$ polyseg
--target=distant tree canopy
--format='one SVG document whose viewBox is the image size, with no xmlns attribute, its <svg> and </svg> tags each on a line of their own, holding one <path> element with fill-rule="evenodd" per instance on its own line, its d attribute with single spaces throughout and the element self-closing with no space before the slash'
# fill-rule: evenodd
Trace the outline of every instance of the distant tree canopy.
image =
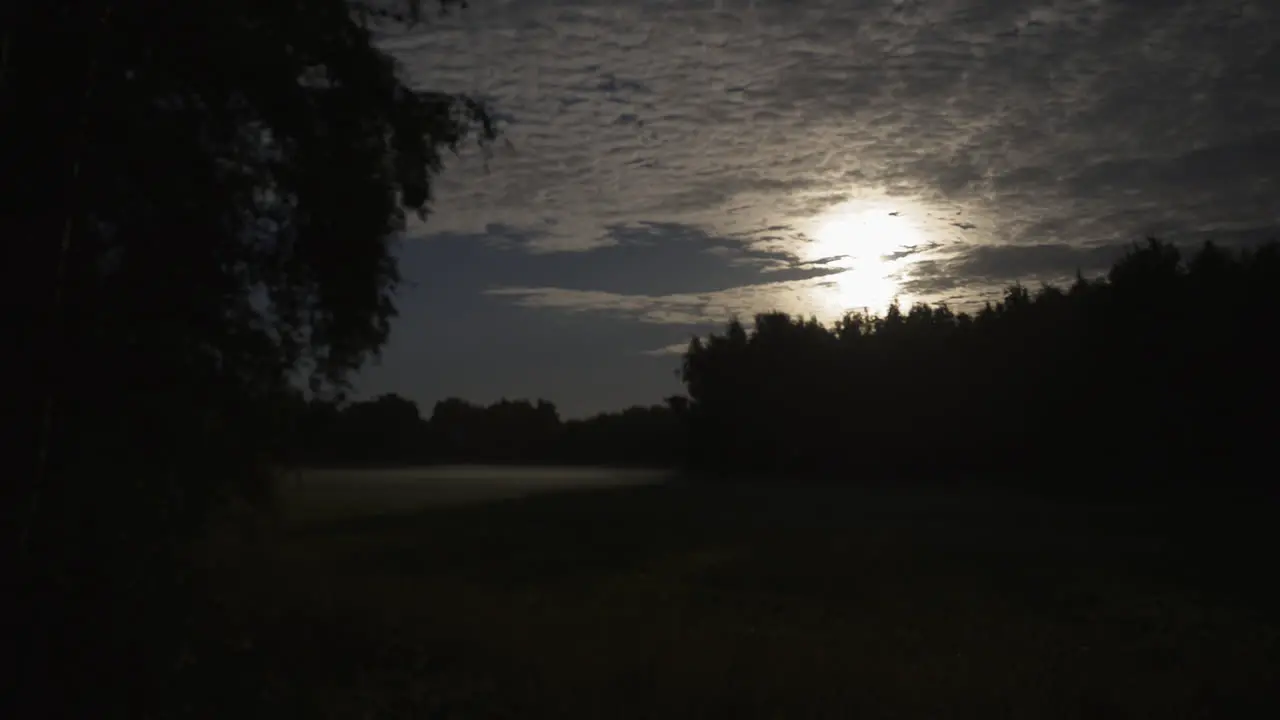
<svg viewBox="0 0 1280 720">
<path fill-rule="evenodd" d="M 444 461 L 477 462 L 536 462 L 553 460 L 562 423 L 554 405 L 543 400 L 532 402 L 525 400 L 512 401 L 504 399 L 487 407 L 476 406 L 457 399 L 449 399 L 436 404 L 430 420 L 432 445 L 437 457 Z"/>
<path fill-rule="evenodd" d="M 584 420 L 575 420 L 565 423 L 560 442 L 560 454 L 565 461 L 595 465 L 641 465 L 659 467 L 674 467 L 683 464 L 687 452 L 688 432 L 684 410 L 686 399 L 679 396 L 672 396 L 663 405 L 635 406 L 615 413 L 603 413 Z"/>
<path fill-rule="evenodd" d="M 287 452 L 280 454 L 297 464 L 374 466 L 444 463 L 630 465 L 643 466 L 673 466 L 682 460 L 686 433 L 678 407 L 683 398 L 670 399 L 666 405 L 630 408 L 617 413 L 604 413 L 586 419 L 562 421 L 554 405 L 544 400 L 501 400 L 485 407 L 452 397 L 436 403 L 430 419 L 423 419 L 415 403 L 395 395 L 384 395 L 374 399 L 342 404 L 319 400 L 304 401 L 299 395 L 292 401 L 294 438 Z"/>
<path fill-rule="evenodd" d="M 830 327 L 776 313 L 758 315 L 751 331 L 735 320 L 724 333 L 691 342 L 681 369 L 690 396 L 691 462 L 703 469 L 774 472 L 790 478 L 807 469 L 854 482 L 926 473 L 947 481 L 968 471 L 1025 474 L 1030 486 L 1049 474 L 1071 473 L 1073 481 L 1112 481 L 1118 472 L 1127 473 L 1135 484 L 1168 484 L 1197 476 L 1206 483 L 1226 482 L 1218 474 L 1245 472 L 1252 462 L 1274 463 L 1267 455 L 1280 417 L 1277 394 L 1280 345 L 1272 338 L 1280 309 L 1280 252 L 1275 244 L 1235 255 L 1208 243 L 1185 262 L 1174 246 L 1153 239 L 1118 261 L 1104 279 L 1079 279 L 1069 289 L 1009 287 L 1003 300 L 970 315 L 939 306 L 891 307 L 884 316 L 849 315 Z"/>
</svg>

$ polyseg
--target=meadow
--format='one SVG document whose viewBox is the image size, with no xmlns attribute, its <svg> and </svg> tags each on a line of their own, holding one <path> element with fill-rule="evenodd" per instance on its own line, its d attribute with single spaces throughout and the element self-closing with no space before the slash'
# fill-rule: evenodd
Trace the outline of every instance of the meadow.
<svg viewBox="0 0 1280 720">
<path fill-rule="evenodd" d="M 218 616 L 205 623 L 223 650 L 192 661 L 192 684 L 218 679 L 207 691 L 228 711 L 282 712 L 317 717 L 663 717 L 1184 717 L 1280 715 L 1280 627 L 1267 559 L 1275 548 L 1270 506 L 1194 503 L 1162 506 L 1041 499 L 998 492 L 695 484 L 606 477 L 593 489 L 584 474 L 552 492 L 492 494 L 436 503 L 420 492 L 404 502 L 354 508 L 337 493 L 324 494 L 325 475 L 302 476 L 285 496 L 286 523 L 278 531 L 224 555 L 212 576 Z M 387 485 L 390 471 L 370 471 L 364 483 Z M 500 486 L 501 471 L 476 474 Z"/>
</svg>

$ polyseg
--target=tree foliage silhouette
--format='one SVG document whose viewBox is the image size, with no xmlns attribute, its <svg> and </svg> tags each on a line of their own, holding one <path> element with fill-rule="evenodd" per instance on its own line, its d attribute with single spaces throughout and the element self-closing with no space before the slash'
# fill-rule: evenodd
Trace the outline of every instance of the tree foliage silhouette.
<svg viewBox="0 0 1280 720">
<path fill-rule="evenodd" d="M 495 133 L 485 109 L 474 99 L 416 88 L 376 46 L 363 19 L 389 13 L 389 3 L 304 0 L 299 2 L 88 0 L 71 3 L 20 2 L 6 11 L 0 67 L 0 157 L 4 170 L 5 287 L 13 314 L 8 346 L 23 349 L 24 402 L 20 410 L 35 454 L 22 457 L 14 501 L 24 596 L 51 629 L 76 612 L 66 602 L 126 606 L 178 589 L 176 554 L 222 499 L 253 492 L 282 431 L 273 404 L 293 377 L 306 376 L 319 392 L 337 388 L 386 341 L 398 277 L 391 241 L 410 213 L 425 217 L 442 154 L 471 134 L 483 142 Z M 31 652 L 70 652 L 90 629 L 84 625 L 32 640 Z M 117 667 L 110 644 L 101 666 Z M 403 7 L 414 20 L 420 15 L 415 1 Z M 131 690 L 122 682 L 118 700 L 125 703 Z"/>
<path fill-rule="evenodd" d="M 808 469 L 854 483 L 921 475 L 960 483 L 966 473 L 1007 473 L 1028 487 L 1058 479 L 1077 487 L 1100 484 L 1143 490 L 1189 483 L 1217 485 L 1261 479 L 1247 470 L 1255 460 L 1266 462 L 1267 434 L 1277 424 L 1277 387 L 1273 375 L 1280 353 L 1266 330 L 1280 314 L 1280 254 L 1275 243 L 1235 255 L 1208 243 L 1185 262 L 1175 246 L 1152 239 L 1120 259 L 1104 279 L 1078 279 L 1069 289 L 1010 287 L 1001 300 L 971 315 L 939 306 L 890 307 L 884 316 L 847 315 L 830 328 L 777 313 L 759 315 L 751 332 L 734 320 L 723 334 L 692 340 L 681 367 L 691 401 L 691 462 L 707 470 L 770 472 L 786 478 Z"/>
<path fill-rule="evenodd" d="M 319 399 L 305 400 L 295 392 L 288 401 L 294 417 L 286 423 L 296 429 L 287 452 L 280 453 L 298 465 L 363 467 L 452 463 L 531 464 L 673 467 L 682 461 L 687 433 L 683 413 L 687 400 L 679 397 L 669 398 L 665 404 L 648 407 L 638 406 L 581 419 L 562 420 L 553 402 L 504 399 L 484 407 L 454 397 L 436 403 L 429 419 L 422 419 L 414 402 L 391 394 L 370 400 L 343 404 Z"/>
</svg>

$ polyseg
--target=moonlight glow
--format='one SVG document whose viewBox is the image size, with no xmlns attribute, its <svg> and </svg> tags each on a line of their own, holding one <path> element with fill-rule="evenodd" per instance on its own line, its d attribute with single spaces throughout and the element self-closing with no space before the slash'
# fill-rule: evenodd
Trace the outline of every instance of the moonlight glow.
<svg viewBox="0 0 1280 720">
<path fill-rule="evenodd" d="M 832 277 L 831 283 L 822 287 L 824 304 L 833 305 L 837 312 L 865 309 L 874 312 L 882 312 L 899 293 L 898 279 L 902 262 L 891 257 L 896 253 L 920 244 L 923 238 L 917 227 L 905 215 L 883 208 L 861 210 L 842 210 L 819 222 L 807 252 L 808 260 L 843 270 Z"/>
</svg>

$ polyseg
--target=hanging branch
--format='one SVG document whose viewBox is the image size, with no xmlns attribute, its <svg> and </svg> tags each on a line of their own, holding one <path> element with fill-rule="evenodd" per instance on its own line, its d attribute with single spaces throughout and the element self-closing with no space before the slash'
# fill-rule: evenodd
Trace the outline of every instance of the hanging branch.
<svg viewBox="0 0 1280 720">
<path fill-rule="evenodd" d="M 98 53 L 108 31 L 112 8 L 108 5 L 99 20 L 101 28 L 87 54 L 83 88 L 81 95 L 81 112 L 68 144 L 71 148 L 71 161 L 64 203 L 64 214 L 51 296 L 47 350 L 49 359 L 57 357 L 63 309 L 65 304 L 67 267 L 72 248 L 75 227 L 76 195 L 81 173 L 81 154 L 84 148 L 88 122 L 88 109 L 97 73 Z M 43 399 L 36 445 L 36 460 L 29 510 L 21 531 L 19 547 L 21 553 L 26 553 L 31 532 L 39 512 L 42 491 L 47 482 L 49 458 L 52 450 L 57 404 L 58 375 L 56 371 L 51 371 Z M 7 65 L 8 49 L 8 36 L 6 33 L 4 54 Z"/>
</svg>

